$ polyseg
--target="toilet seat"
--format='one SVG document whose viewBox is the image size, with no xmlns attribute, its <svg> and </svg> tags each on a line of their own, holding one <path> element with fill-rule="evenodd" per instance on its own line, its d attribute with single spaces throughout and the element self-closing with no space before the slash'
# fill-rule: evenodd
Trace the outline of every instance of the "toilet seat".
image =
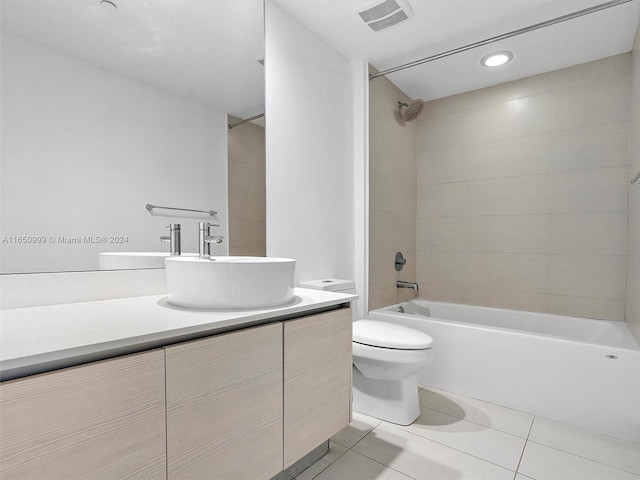
<svg viewBox="0 0 640 480">
<path fill-rule="evenodd" d="M 431 348 L 433 343 L 433 339 L 425 333 L 412 328 L 386 322 L 370 320 L 359 320 L 353 323 L 353 342 L 374 347 L 402 350 L 422 350 Z"/>
</svg>

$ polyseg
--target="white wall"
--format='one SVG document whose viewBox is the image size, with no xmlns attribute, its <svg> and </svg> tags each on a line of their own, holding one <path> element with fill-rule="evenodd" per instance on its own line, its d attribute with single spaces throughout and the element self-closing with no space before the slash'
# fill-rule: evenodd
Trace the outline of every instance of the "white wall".
<svg viewBox="0 0 640 480">
<path fill-rule="evenodd" d="M 640 185 L 632 185 L 628 183 L 628 208 L 627 227 L 628 231 L 627 248 L 626 306 L 626 320 L 638 344 L 640 344 Z M 632 82 L 630 136 L 630 157 L 628 179 L 633 179 L 640 170 L 640 30 L 636 33 L 636 38 L 632 55 Z"/>
<path fill-rule="evenodd" d="M 354 278 L 354 192 L 353 98 L 354 72 L 353 65 L 273 3 L 266 3 L 266 186 L 267 255 L 289 257 L 297 259 L 296 276 L 298 281 L 329 277 Z"/>
<path fill-rule="evenodd" d="M 167 234 L 168 219 L 151 217 L 144 208 L 146 203 L 179 207 L 215 209 L 222 227 L 215 234 L 227 235 L 227 130 L 226 115 L 96 66 L 2 32 L 2 189 L 1 236 L 74 236 L 124 235 L 129 241 L 120 245 L 48 243 L 44 245 L 1 243 L 1 273 L 98 269 L 98 251 L 113 250 L 136 251 L 168 251 L 168 245 L 159 242 L 158 237 Z M 193 220 L 190 225 L 183 225 L 183 251 L 197 251 L 197 226 Z M 226 243 L 215 253 L 226 254 Z"/>
</svg>

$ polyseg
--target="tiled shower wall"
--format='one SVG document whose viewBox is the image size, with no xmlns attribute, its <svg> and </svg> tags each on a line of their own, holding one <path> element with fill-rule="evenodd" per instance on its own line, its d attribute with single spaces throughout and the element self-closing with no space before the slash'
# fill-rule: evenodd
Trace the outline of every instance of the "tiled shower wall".
<svg viewBox="0 0 640 480">
<path fill-rule="evenodd" d="M 229 130 L 228 137 L 229 244 L 229 255 L 265 256 L 266 248 L 265 191 L 265 127 L 251 123 L 247 123 Z M 235 117 L 229 117 L 229 122 L 234 123 L 241 120 Z"/>
<path fill-rule="evenodd" d="M 399 101 L 406 102 L 410 99 L 386 78 L 379 78 L 370 83 L 370 144 L 369 177 L 370 194 L 369 277 L 369 309 L 375 309 L 415 297 L 412 290 L 396 288 L 396 280 L 416 281 L 416 122 L 405 124 L 398 115 L 397 105 Z M 407 260 L 407 264 L 400 273 L 394 269 L 394 256 L 397 251 L 401 251 Z"/>
<path fill-rule="evenodd" d="M 417 223 L 417 277 L 423 298 L 472 304 L 618 320 L 625 319 L 625 279 L 627 264 L 627 198 L 629 179 L 629 142 L 631 74 L 631 54 L 624 54 L 594 62 L 427 103 L 418 124 Z"/>
<path fill-rule="evenodd" d="M 640 185 L 630 185 L 629 189 L 628 234 L 627 279 L 626 313 L 626 321 L 636 340 L 640 345 Z M 631 124 L 631 148 L 629 178 L 633 178 L 640 170 L 640 36 L 638 34 L 632 54 L 632 79 Z"/>
</svg>

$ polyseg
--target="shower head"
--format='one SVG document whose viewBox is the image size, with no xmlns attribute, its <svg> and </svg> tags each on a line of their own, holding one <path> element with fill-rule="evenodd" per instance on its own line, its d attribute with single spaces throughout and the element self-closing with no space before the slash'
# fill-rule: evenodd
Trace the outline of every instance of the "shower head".
<svg viewBox="0 0 640 480">
<path fill-rule="evenodd" d="M 398 108 L 402 117 L 404 121 L 409 122 L 416 120 L 422 112 L 424 105 L 423 99 L 417 99 L 409 104 L 401 102 L 398 102 Z"/>
</svg>

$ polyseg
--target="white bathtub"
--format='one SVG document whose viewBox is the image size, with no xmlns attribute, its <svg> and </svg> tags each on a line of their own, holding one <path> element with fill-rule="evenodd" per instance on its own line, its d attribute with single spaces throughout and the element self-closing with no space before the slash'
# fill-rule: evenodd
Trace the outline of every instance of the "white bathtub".
<svg viewBox="0 0 640 480">
<path fill-rule="evenodd" d="M 635 442 L 640 442 L 640 349 L 624 323 L 420 300 L 415 300 L 368 312 L 368 317 L 409 326 L 425 332 L 434 338 L 435 360 L 417 376 L 420 383 L 578 426 Z M 406 313 L 398 312 L 401 306 Z"/>
</svg>

